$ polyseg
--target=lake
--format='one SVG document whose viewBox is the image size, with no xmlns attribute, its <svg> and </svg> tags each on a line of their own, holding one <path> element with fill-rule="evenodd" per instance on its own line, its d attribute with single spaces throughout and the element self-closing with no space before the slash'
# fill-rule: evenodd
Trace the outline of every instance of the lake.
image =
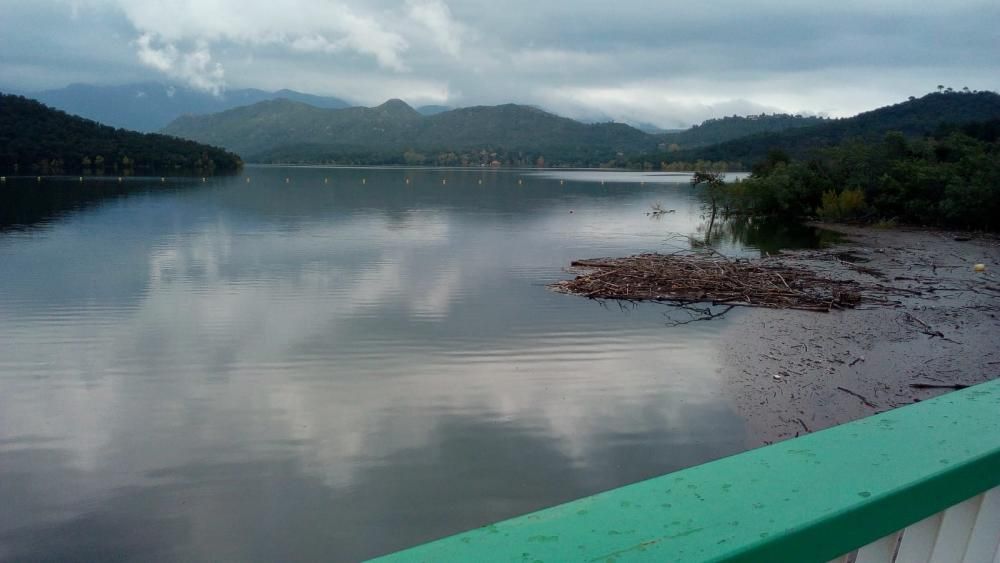
<svg viewBox="0 0 1000 563">
<path fill-rule="evenodd" d="M 683 175 L 625 173 L 248 167 L 241 176 L 209 179 L 7 179 L 0 196 L 0 560 L 359 560 L 744 450 L 746 431 L 718 374 L 719 335 L 727 319 L 677 325 L 678 315 L 663 305 L 621 306 L 550 292 L 545 284 L 565 278 L 570 260 L 686 247 L 674 233 L 705 239 L 705 221 L 699 200 Z M 712 232 L 711 241 L 727 253 L 749 255 L 818 242 L 815 231 L 784 225 L 743 225 Z M 647 215 L 654 202 L 675 211 L 658 218 Z"/>
</svg>

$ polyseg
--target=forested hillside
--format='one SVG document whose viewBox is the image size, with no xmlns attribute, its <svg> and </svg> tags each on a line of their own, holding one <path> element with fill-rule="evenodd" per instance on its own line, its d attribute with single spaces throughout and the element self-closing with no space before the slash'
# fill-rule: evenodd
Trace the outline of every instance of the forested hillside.
<svg viewBox="0 0 1000 563">
<path fill-rule="evenodd" d="M 818 125 L 829 120 L 820 117 L 785 114 L 733 116 L 707 120 L 688 129 L 661 135 L 661 143 L 665 144 L 664 148 L 669 151 L 674 151 L 716 144 L 739 138 L 757 134 Z"/>
<path fill-rule="evenodd" d="M 477 106 L 423 115 L 400 100 L 391 100 L 374 108 L 323 109 L 286 100 L 274 100 L 207 116 L 188 116 L 178 119 L 163 131 L 170 134 L 226 147 L 253 161 L 294 161 L 357 163 L 440 163 L 442 159 L 475 153 L 477 160 L 515 153 L 532 153 L 532 165 L 537 157 L 561 161 L 585 158 L 591 164 L 600 163 L 592 158 L 615 156 L 618 152 L 634 154 L 655 150 L 656 138 L 624 124 L 612 123 L 586 124 L 549 113 L 533 107 L 510 104 L 497 106 Z"/>
<path fill-rule="evenodd" d="M 896 131 L 908 136 L 919 136 L 931 134 L 944 123 L 960 124 L 1000 117 L 1000 94 L 985 92 L 937 92 L 847 118 L 832 120 L 811 126 L 749 136 L 706 147 L 662 153 L 638 159 L 650 162 L 695 161 L 719 161 L 740 162 L 747 166 L 766 158 L 770 150 L 779 150 L 795 158 L 807 157 L 818 149 L 834 146 L 851 139 L 867 141 L 879 140 L 887 132 Z"/>
<path fill-rule="evenodd" d="M 36 174 L 121 173 L 187 173 L 208 174 L 234 172 L 243 165 L 238 156 L 218 148 L 191 141 L 158 134 L 145 134 L 107 126 L 54 109 L 24 97 L 0 94 L 0 169 L 8 173 Z"/>
</svg>

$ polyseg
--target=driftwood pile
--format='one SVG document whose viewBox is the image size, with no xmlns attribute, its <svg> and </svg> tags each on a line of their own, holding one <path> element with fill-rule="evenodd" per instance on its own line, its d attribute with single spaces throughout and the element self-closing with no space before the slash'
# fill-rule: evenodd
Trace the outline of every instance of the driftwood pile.
<svg viewBox="0 0 1000 563">
<path fill-rule="evenodd" d="M 700 253 L 672 254 L 644 254 L 622 258 L 610 258 L 574 261 L 571 265 L 580 274 L 574 279 L 555 283 L 552 287 L 557 291 L 598 299 L 640 301 L 654 301 L 793 309 L 827 312 L 835 309 L 854 308 L 862 302 L 862 285 L 855 281 L 829 279 L 799 266 L 768 261 L 732 260 L 717 254 Z"/>
</svg>

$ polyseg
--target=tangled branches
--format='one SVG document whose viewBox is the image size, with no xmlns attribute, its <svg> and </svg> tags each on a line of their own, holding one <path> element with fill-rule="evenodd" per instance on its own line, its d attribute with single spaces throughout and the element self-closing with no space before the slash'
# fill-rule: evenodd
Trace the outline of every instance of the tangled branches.
<svg viewBox="0 0 1000 563">
<path fill-rule="evenodd" d="M 853 308 L 861 303 L 864 287 L 856 281 L 828 279 L 801 267 L 766 261 L 730 260 L 720 255 L 701 252 L 684 254 L 644 254 L 623 258 L 613 258 L 574 261 L 571 265 L 581 273 L 575 279 L 558 282 L 551 286 L 557 291 L 599 299 L 670 302 L 797 309 L 826 312 L 834 309 Z"/>
</svg>

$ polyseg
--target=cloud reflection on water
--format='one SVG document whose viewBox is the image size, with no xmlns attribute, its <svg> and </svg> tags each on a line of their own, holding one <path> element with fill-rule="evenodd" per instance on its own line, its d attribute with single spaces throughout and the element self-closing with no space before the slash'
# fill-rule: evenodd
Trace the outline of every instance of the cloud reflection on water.
<svg viewBox="0 0 1000 563">
<path fill-rule="evenodd" d="M 641 213 L 648 197 L 669 198 L 682 210 L 695 206 L 689 192 L 662 186 L 638 193 L 591 185 L 517 192 L 513 175 L 484 190 L 483 204 L 465 194 L 416 187 L 408 193 L 369 181 L 368 192 L 341 197 L 304 185 L 289 188 L 260 180 L 247 189 L 235 179 L 210 188 L 137 198 L 56 220 L 40 234 L 0 243 L 0 282 L 11 290 L 0 297 L 0 482 L 16 484 L 0 491 L 19 518 L 0 520 L 0 553 L 43 558 L 69 555 L 153 559 L 365 557 L 713 458 L 742 448 L 742 424 L 720 395 L 713 354 L 717 329 L 712 325 L 667 328 L 655 306 L 624 312 L 544 289 L 571 258 L 647 249 L 662 242 L 664 228 Z"/>
</svg>

